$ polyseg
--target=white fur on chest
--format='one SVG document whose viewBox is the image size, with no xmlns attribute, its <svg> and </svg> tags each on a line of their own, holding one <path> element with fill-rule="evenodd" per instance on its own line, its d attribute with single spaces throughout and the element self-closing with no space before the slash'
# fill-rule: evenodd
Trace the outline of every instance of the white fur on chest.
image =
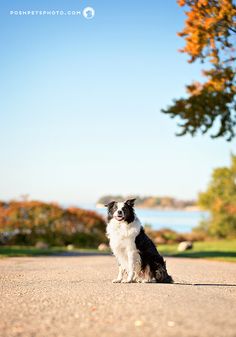
<svg viewBox="0 0 236 337">
<path fill-rule="evenodd" d="M 108 223 L 107 228 L 107 235 L 110 240 L 110 245 L 114 247 L 114 248 L 120 246 L 125 246 L 129 241 L 134 242 L 136 237 L 139 233 L 140 232 L 141 224 L 138 218 L 135 218 L 133 222 L 128 224 L 127 222 L 123 221 L 120 222 L 115 219 L 113 219 Z"/>
<path fill-rule="evenodd" d="M 140 259 L 139 254 L 136 247 L 135 240 L 136 236 L 139 234 L 141 226 L 139 219 L 136 216 L 135 219 L 132 223 L 128 223 L 124 221 L 119 222 L 115 219 L 113 219 L 108 223 L 107 228 L 107 235 L 110 241 L 110 246 L 120 265 L 126 270 L 128 269 L 128 255 L 133 253 L 134 264 L 140 264 Z"/>
</svg>

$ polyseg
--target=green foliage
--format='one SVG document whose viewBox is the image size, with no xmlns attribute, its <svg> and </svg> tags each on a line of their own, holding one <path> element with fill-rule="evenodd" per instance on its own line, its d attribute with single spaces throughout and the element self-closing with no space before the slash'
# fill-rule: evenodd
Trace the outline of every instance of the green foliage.
<svg viewBox="0 0 236 337">
<path fill-rule="evenodd" d="M 218 168 L 213 171 L 212 178 L 207 190 L 199 195 L 199 205 L 205 209 L 210 211 L 211 217 L 209 221 L 205 221 L 200 225 L 200 229 L 207 231 L 211 235 L 224 238 L 227 237 L 236 237 L 236 156 L 232 155 L 232 159 L 231 166 L 229 167 Z"/>
<path fill-rule="evenodd" d="M 228 140 L 231 140 L 235 135 L 234 128 L 236 124 L 236 81 L 235 72 L 229 67 L 222 69 L 217 68 L 216 70 L 207 72 L 209 80 L 213 82 L 214 78 L 221 77 L 224 82 L 219 89 L 216 89 L 214 84 L 208 82 L 202 85 L 198 83 L 194 83 L 188 86 L 187 87 L 187 91 L 191 94 L 186 98 L 182 98 L 175 100 L 173 105 L 168 107 L 167 109 L 163 109 L 162 112 L 169 114 L 171 118 L 180 118 L 181 122 L 178 124 L 181 128 L 181 132 L 177 133 L 178 137 L 188 133 L 194 136 L 199 130 L 203 134 L 207 133 L 216 123 L 219 124 L 217 132 L 210 137 L 215 138 L 223 136 Z"/>
</svg>

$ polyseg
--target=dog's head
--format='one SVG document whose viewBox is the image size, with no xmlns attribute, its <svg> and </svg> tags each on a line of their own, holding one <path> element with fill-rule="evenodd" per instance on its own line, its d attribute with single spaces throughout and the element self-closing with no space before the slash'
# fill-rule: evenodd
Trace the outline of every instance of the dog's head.
<svg viewBox="0 0 236 337">
<path fill-rule="evenodd" d="M 135 216 L 134 207 L 135 199 L 129 199 L 124 202 L 120 202 L 112 201 L 105 205 L 108 209 L 108 221 L 109 221 L 114 218 L 115 219 L 120 222 L 123 221 L 127 221 L 125 222 L 130 223 L 134 221 Z"/>
</svg>

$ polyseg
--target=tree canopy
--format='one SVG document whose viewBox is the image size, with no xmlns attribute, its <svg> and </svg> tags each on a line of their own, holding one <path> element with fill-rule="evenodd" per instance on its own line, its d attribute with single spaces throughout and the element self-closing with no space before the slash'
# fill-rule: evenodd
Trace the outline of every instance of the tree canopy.
<svg viewBox="0 0 236 337">
<path fill-rule="evenodd" d="M 204 83 L 196 82 L 186 86 L 187 98 L 174 99 L 174 103 L 161 111 L 168 114 L 173 118 L 178 117 L 181 121 L 177 124 L 181 129 L 177 135 L 182 135 L 189 134 L 194 135 L 199 131 L 204 134 L 213 129 L 212 138 L 221 137 L 225 137 L 228 141 L 232 140 L 235 135 L 236 115 L 236 55 L 234 46 L 236 41 L 236 7 L 232 0 L 178 0 L 179 6 L 187 8 L 185 12 L 186 15 L 185 28 L 177 34 L 185 39 L 185 47 L 179 51 L 189 55 L 189 62 L 191 63 L 197 60 L 204 62 L 208 61 L 211 65 L 209 69 L 203 71 L 203 75 L 206 79 Z"/>
</svg>

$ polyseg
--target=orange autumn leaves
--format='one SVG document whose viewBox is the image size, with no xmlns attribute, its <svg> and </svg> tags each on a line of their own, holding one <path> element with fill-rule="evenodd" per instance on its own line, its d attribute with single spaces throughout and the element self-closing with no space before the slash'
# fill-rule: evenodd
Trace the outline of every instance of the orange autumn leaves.
<svg viewBox="0 0 236 337">
<path fill-rule="evenodd" d="M 185 45 L 180 51 L 189 55 L 189 62 L 191 63 L 197 60 L 210 62 L 213 65 L 208 69 L 203 71 L 203 74 L 206 79 L 204 83 L 196 81 L 185 87 L 189 97 L 174 100 L 174 104 L 161 111 L 170 115 L 172 118 L 179 117 L 181 130 L 178 135 L 192 134 L 193 136 L 199 132 L 205 133 L 212 129 L 216 132 L 210 136 L 213 138 L 224 137 L 230 141 L 235 136 L 236 114 L 236 55 L 235 51 L 236 41 L 236 7 L 231 0 L 178 0 L 178 4 L 186 9 L 186 19 L 184 29 L 177 34 L 185 39 Z"/>
<path fill-rule="evenodd" d="M 185 47 L 180 50 L 186 53 L 190 56 L 189 62 L 193 62 L 198 58 L 210 57 L 210 61 L 215 64 L 220 63 L 220 51 L 229 48 L 233 48 L 233 46 L 229 39 L 235 28 L 236 33 L 236 7 L 231 0 L 208 0 L 210 1 L 202 0 L 179 0 L 178 3 L 181 6 L 189 6 L 189 9 L 185 13 L 187 17 L 184 28 L 178 35 L 185 38 Z"/>
</svg>

